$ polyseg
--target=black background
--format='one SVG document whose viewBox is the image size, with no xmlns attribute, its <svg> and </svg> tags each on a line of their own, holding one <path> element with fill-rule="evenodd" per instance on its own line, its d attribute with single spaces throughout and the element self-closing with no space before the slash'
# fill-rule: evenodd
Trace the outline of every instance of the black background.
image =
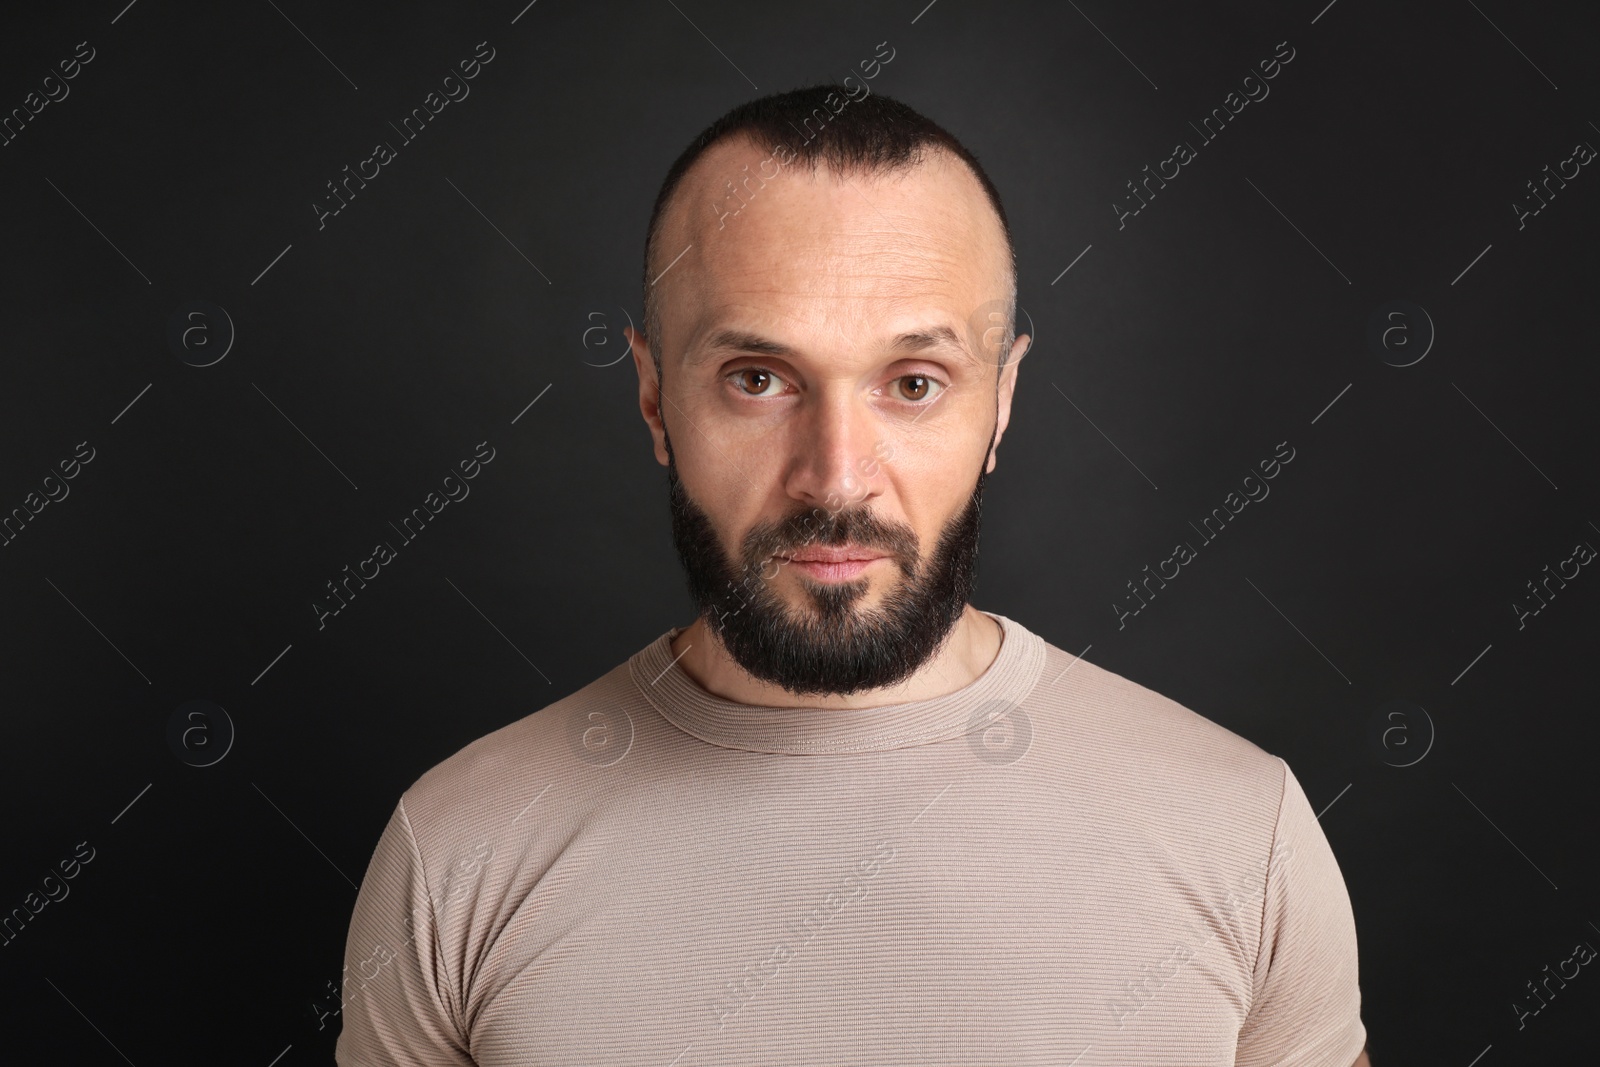
<svg viewBox="0 0 1600 1067">
<path fill-rule="evenodd" d="M 1 913 L 10 914 L 83 841 L 95 856 L 0 952 L 8 1062 L 329 1064 L 338 1023 L 312 1008 L 337 980 L 356 884 L 401 790 L 463 744 L 579 688 L 691 614 L 620 328 L 639 319 L 644 224 L 664 170 L 694 134 L 733 104 L 769 92 L 844 77 L 886 41 L 894 57 L 871 84 L 944 124 L 977 154 L 1002 192 L 1017 237 L 1021 303 L 1035 334 L 987 497 L 978 606 L 1015 618 L 1057 645 L 1166 694 L 1288 760 L 1312 801 L 1347 878 L 1360 935 L 1364 1016 L 1377 1065 L 1577 1062 L 1594 1043 L 1600 980 L 1583 973 L 1519 1030 L 1513 1002 L 1582 940 L 1597 945 L 1594 657 L 1599 580 L 1586 568 L 1518 627 L 1528 583 L 1600 536 L 1594 465 L 1594 248 L 1600 181 L 1587 166 L 1518 229 L 1527 182 L 1600 138 L 1592 26 L 1585 5 L 1343 0 L 1286 4 L 746 3 L 367 5 L 113 3 L 32 13 L 0 34 L 0 113 L 9 113 L 85 40 L 96 56 L 0 153 L 5 311 L 0 514 L 11 514 L 86 440 L 95 458 L 0 551 L 6 629 Z M 496 452 L 469 490 L 321 630 L 311 604 L 486 439 Z M 312 204 L 484 40 L 496 51 L 470 88 L 320 230 Z M 1157 562 L 1284 440 L 1295 460 L 1140 613 L 1117 622 L 1129 581 Z M 1113 203 L 1285 40 L 1295 57 L 1196 159 L 1120 228 Z M 1420 363 L 1392 367 L 1365 340 L 1371 315 L 1394 299 L 1424 307 L 1438 336 Z M 195 698 L 221 705 L 237 736 L 212 766 L 187 766 L 167 740 L 174 709 Z M 197 368 L 167 341 L 172 316 L 196 299 L 224 308 L 237 334 L 225 359 Z M 188 751 L 218 752 L 228 729 L 216 715 Z"/>
</svg>

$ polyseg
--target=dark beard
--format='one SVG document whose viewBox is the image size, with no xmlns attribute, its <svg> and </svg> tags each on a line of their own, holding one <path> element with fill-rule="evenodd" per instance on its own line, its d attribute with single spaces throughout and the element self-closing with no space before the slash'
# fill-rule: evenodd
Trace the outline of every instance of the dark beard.
<svg viewBox="0 0 1600 1067">
<path fill-rule="evenodd" d="M 750 674 L 796 694 L 847 694 L 891 686 L 906 679 L 938 651 L 965 609 L 975 585 L 984 472 L 982 467 L 969 500 L 945 527 L 930 557 L 923 562 L 915 533 L 905 523 L 885 523 L 868 509 L 845 508 L 829 516 L 827 509 L 803 508 L 782 520 L 757 523 L 742 541 L 740 562 L 730 562 L 706 513 L 689 498 L 679 479 L 671 446 L 667 439 L 669 500 L 675 546 L 686 573 L 689 591 L 699 613 L 735 662 Z M 855 606 L 869 593 L 869 578 L 823 584 L 799 575 L 808 606 L 796 614 L 768 584 L 787 562 L 773 558 L 812 544 L 830 546 L 851 544 L 883 551 L 899 569 L 901 579 L 877 608 L 862 610 Z"/>
</svg>

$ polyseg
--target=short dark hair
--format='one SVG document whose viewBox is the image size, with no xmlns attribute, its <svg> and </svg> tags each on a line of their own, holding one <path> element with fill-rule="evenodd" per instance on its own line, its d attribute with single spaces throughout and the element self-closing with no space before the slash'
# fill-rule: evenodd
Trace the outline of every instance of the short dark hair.
<svg viewBox="0 0 1600 1067">
<path fill-rule="evenodd" d="M 1011 283 L 1006 319 L 1007 337 L 998 362 L 1002 371 L 1014 336 L 1016 281 L 1015 250 L 1011 232 L 998 191 L 974 155 L 950 133 L 904 103 L 882 94 L 859 95 L 843 85 L 827 83 L 766 96 L 737 106 L 709 125 L 687 146 L 668 170 L 654 203 L 647 230 L 643 278 L 645 334 L 649 340 L 659 383 L 662 369 L 660 310 L 653 286 L 656 249 L 667 205 L 690 167 L 715 143 L 742 136 L 761 146 L 786 147 L 794 158 L 783 166 L 802 164 L 812 173 L 825 163 L 835 175 L 888 173 L 922 164 L 929 150 L 946 150 L 969 166 L 998 217 L 1004 238 Z M 804 126 L 806 135 L 803 142 L 796 136 Z"/>
</svg>

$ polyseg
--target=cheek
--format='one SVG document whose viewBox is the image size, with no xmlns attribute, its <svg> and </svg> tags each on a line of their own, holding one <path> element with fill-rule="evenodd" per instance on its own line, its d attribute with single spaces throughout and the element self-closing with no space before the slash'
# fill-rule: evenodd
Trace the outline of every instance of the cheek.
<svg viewBox="0 0 1600 1067">
<path fill-rule="evenodd" d="M 699 451 L 691 458 L 674 445 L 677 454 L 679 474 L 688 497 L 705 515 L 719 546 L 730 562 L 738 564 L 742 557 L 744 538 L 755 524 L 770 521 L 778 515 L 765 487 L 779 485 L 773 476 L 752 468 L 729 453 L 725 459 L 702 438 Z M 799 507 L 791 500 L 790 507 Z"/>
<path fill-rule="evenodd" d="M 909 499 L 925 501 L 928 506 L 946 511 L 958 501 L 964 501 L 974 486 L 981 466 L 986 460 L 991 423 L 985 422 L 982 435 L 965 427 L 941 426 L 936 433 L 901 433 L 889 441 L 890 458 L 881 462 L 882 469 Z"/>
<path fill-rule="evenodd" d="M 921 457 L 915 464 L 898 456 L 895 461 L 884 465 L 888 480 L 878 499 L 880 510 L 884 516 L 909 525 L 917 536 L 920 550 L 925 556 L 933 550 L 945 529 L 968 504 L 978 476 L 978 466 L 970 455 L 941 455 Z"/>
</svg>

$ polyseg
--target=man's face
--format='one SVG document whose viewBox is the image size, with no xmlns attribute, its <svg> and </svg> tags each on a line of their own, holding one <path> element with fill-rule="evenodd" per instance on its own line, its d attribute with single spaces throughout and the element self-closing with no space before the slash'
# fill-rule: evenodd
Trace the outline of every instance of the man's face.
<svg viewBox="0 0 1600 1067">
<path fill-rule="evenodd" d="M 966 607 L 975 572 L 982 484 L 1007 421 L 1022 337 L 997 384 L 998 333 L 981 340 L 972 316 L 1005 300 L 1009 284 L 1003 235 L 975 177 L 956 159 L 938 151 L 914 169 L 875 179 L 791 166 L 745 189 L 746 203 L 727 198 L 726 180 L 776 170 L 767 153 L 741 141 L 717 144 L 686 175 L 661 230 L 658 298 L 666 346 L 660 402 L 648 342 L 633 335 L 643 411 L 669 475 L 674 539 L 698 608 L 734 661 L 751 674 L 797 693 L 847 693 L 901 682 L 934 654 Z"/>
<path fill-rule="evenodd" d="M 759 520 L 730 557 L 713 520 L 685 491 L 669 445 L 669 495 L 674 543 L 685 569 L 692 599 L 733 659 L 751 674 L 797 693 L 850 693 L 889 686 L 903 680 L 935 652 L 967 604 L 975 579 L 984 471 L 959 511 L 944 527 L 935 546 L 926 552 L 907 523 L 885 521 L 875 510 L 856 506 L 837 513 L 807 507 L 780 520 Z M 791 560 L 790 555 L 877 555 L 877 562 L 813 563 Z M 785 569 L 793 569 L 798 603 L 792 608 L 777 584 Z M 876 584 L 886 590 L 875 606 L 865 606 Z M 897 572 L 885 578 L 874 571 L 891 567 Z"/>
</svg>

